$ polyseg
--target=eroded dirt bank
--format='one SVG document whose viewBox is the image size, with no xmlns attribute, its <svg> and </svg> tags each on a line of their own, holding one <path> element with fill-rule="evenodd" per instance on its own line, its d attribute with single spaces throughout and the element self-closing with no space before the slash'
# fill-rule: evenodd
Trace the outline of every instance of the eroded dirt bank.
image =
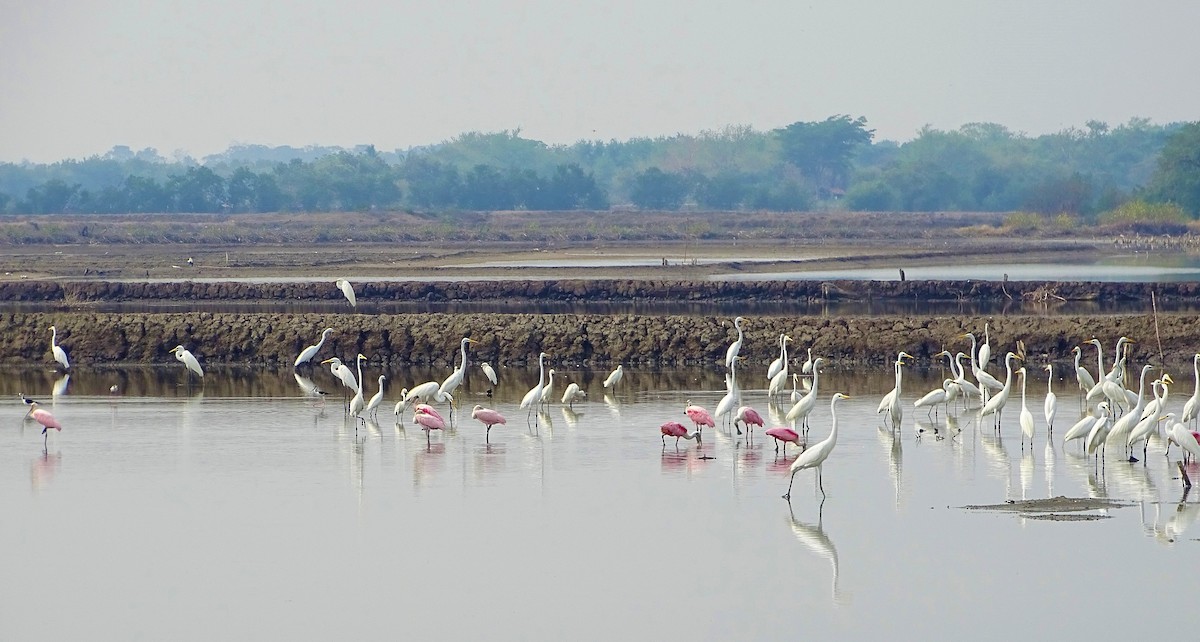
<svg viewBox="0 0 1200 642">
<path fill-rule="evenodd" d="M 1162 300 L 1193 298 L 1200 295 L 1200 283 L 1128 283 L 1009 281 L 733 281 L 612 279 L 564 279 L 552 280 L 356 282 L 355 286 L 359 302 L 407 300 L 434 301 L 540 300 L 569 301 L 709 300 L 720 301 L 763 301 L 845 299 L 895 299 L 927 301 L 1031 299 L 1038 300 L 1145 300 L 1148 307 L 1152 292 Z M 96 301 L 173 300 L 253 301 L 262 300 L 340 300 L 343 294 L 330 282 L 270 283 L 204 282 L 17 281 L 0 283 L 0 301 L 60 301 L 69 305 Z"/>
<path fill-rule="evenodd" d="M 459 337 L 470 336 L 478 341 L 471 350 L 473 360 L 510 365 L 529 362 L 543 349 L 554 363 L 671 365 L 719 363 L 736 333 L 725 318 L 699 316 L 448 314 L 363 315 L 359 314 L 103 313 L 63 312 L 0 314 L 0 362 L 49 362 L 49 325 L 56 324 L 60 341 L 76 364 L 161 363 L 173 360 L 168 350 L 181 342 L 207 363 L 290 365 L 302 347 L 314 343 L 325 326 L 336 330 L 320 355 L 350 358 L 359 351 L 376 361 L 398 366 L 413 364 L 445 365 L 452 354 L 456 358 Z M 969 344 L 961 335 L 968 330 L 982 334 L 984 317 L 907 317 L 747 317 L 743 352 L 751 363 L 767 363 L 778 355 L 777 336 L 784 331 L 794 338 L 796 351 L 812 346 L 814 354 L 833 358 L 835 364 L 887 363 L 900 348 L 924 360 L 944 348 L 967 352 Z M 1068 359 L 1072 348 L 1091 337 L 1101 338 L 1107 351 L 1121 334 L 1137 339 L 1131 358 L 1138 362 L 1159 360 L 1158 338 L 1167 363 L 1186 364 L 1200 347 L 1200 326 L 1193 315 L 1159 315 L 1157 332 L 1151 315 L 1131 316 L 1008 316 L 989 318 L 993 349 L 1006 349 L 1023 339 L 1031 360 Z M 1088 363 L 1094 367 L 1095 351 L 1088 351 Z"/>
</svg>

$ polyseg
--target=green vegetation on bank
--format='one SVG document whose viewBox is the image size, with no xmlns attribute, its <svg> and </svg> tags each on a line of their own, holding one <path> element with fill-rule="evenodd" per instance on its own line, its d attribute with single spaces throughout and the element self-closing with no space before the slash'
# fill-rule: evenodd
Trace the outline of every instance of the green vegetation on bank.
<svg viewBox="0 0 1200 642">
<path fill-rule="evenodd" d="M 1054 227 L 1076 219 L 1178 225 L 1200 216 L 1200 123 L 1152 124 L 1142 118 L 1114 127 L 1093 120 L 1084 127 L 1031 138 L 991 123 L 971 124 L 951 132 L 925 128 L 909 142 L 877 141 L 865 118 L 840 115 L 814 122 L 798 122 L 770 132 L 739 126 L 692 135 L 551 145 L 520 137 L 520 132 L 468 133 L 434 146 L 383 153 L 370 146 L 347 149 L 239 146 L 199 161 L 186 157 L 168 161 L 151 149 L 136 152 L 120 145 L 103 156 L 48 164 L 0 163 L 0 212 L 9 214 L 108 213 L 305 212 L 395 210 L 431 211 L 554 210 L 596 210 L 630 206 L 646 210 L 838 210 L 917 212 L 958 211 L 1011 212 L 1017 226 Z"/>
</svg>

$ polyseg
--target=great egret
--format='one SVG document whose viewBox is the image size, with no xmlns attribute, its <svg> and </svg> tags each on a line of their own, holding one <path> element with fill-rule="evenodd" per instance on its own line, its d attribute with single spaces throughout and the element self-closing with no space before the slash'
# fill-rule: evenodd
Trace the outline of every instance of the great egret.
<svg viewBox="0 0 1200 642">
<path fill-rule="evenodd" d="M 311 345 L 303 349 L 297 357 L 294 363 L 294 367 L 297 367 L 304 363 L 306 363 L 316 356 L 324 343 L 333 332 L 333 328 L 327 328 L 323 330 L 320 340 L 315 345 Z"/>
<path fill-rule="evenodd" d="M 1075 373 L 1077 378 L 1078 385 L 1082 393 L 1085 394 L 1091 390 L 1095 385 L 1095 380 L 1085 367 L 1081 365 L 1082 350 L 1081 346 L 1075 346 L 1072 351 L 1074 358 Z"/>
<path fill-rule="evenodd" d="M 1156 367 L 1150 364 L 1143 365 L 1140 378 L 1139 389 L 1136 405 L 1130 409 L 1117 420 L 1106 435 L 1106 442 L 1114 442 L 1119 443 L 1126 440 L 1134 427 L 1141 418 L 1141 414 L 1146 403 L 1145 388 L 1147 374 Z"/>
<path fill-rule="evenodd" d="M 913 403 L 915 408 L 927 408 L 927 414 L 931 414 L 936 411 L 938 405 L 947 404 L 952 400 L 951 391 L 955 384 L 953 379 L 948 378 L 943 380 L 942 386 L 932 390 Z"/>
<path fill-rule="evenodd" d="M 40 408 L 38 402 L 30 400 L 28 403 L 30 407 L 26 416 L 31 417 L 38 423 L 43 426 L 44 445 L 48 439 L 48 430 L 53 429 L 61 432 L 62 428 L 61 424 L 50 412 Z"/>
<path fill-rule="evenodd" d="M 66 352 L 57 343 L 57 335 L 56 326 L 53 325 L 48 328 L 52 331 L 51 344 L 51 348 L 53 359 L 65 369 L 69 369 L 70 366 Z"/>
<path fill-rule="evenodd" d="M 983 398 L 983 394 L 979 387 L 965 378 L 965 369 L 961 361 L 966 355 L 960 351 L 954 357 L 952 370 L 955 374 L 955 382 L 965 398 L 975 397 L 980 399 L 980 404 L 984 403 Z M 965 401 L 964 405 L 969 405 Z"/>
<path fill-rule="evenodd" d="M 1044 417 L 1046 421 L 1048 434 L 1052 434 L 1054 420 L 1056 416 L 1057 408 L 1057 398 L 1053 390 L 1053 385 L 1054 377 L 1052 364 L 1047 364 L 1043 367 L 1048 373 L 1048 388 L 1046 397 L 1044 403 Z"/>
<path fill-rule="evenodd" d="M 782 365 L 778 372 L 770 379 L 768 389 L 768 398 L 770 399 L 781 393 L 784 389 L 789 377 L 789 372 L 788 359 L 786 345 L 787 341 L 782 341 Z"/>
<path fill-rule="evenodd" d="M 725 364 L 727 368 L 733 367 L 733 362 L 738 356 L 743 343 L 744 336 L 742 327 L 743 319 L 740 315 L 734 319 L 734 326 L 738 332 L 738 339 L 729 346 L 726 353 Z"/>
<path fill-rule="evenodd" d="M 1019 415 L 1019 422 L 1022 432 L 1021 448 L 1024 449 L 1025 440 L 1028 439 L 1032 450 L 1035 431 L 1035 425 L 1033 416 L 1027 405 L 1027 371 L 1024 366 L 1016 371 L 1021 379 L 1021 401 L 1022 403 Z"/>
<path fill-rule="evenodd" d="M 553 397 L 553 388 L 554 376 L 556 372 L 554 368 L 550 368 L 547 373 L 547 380 L 540 393 L 538 402 L 540 406 L 541 404 L 549 405 Z"/>
<path fill-rule="evenodd" d="M 824 364 L 824 360 L 821 356 L 814 361 L 812 384 L 810 390 L 794 404 L 785 415 L 785 419 L 794 429 L 800 420 L 806 432 L 808 427 L 808 417 L 815 407 L 819 388 L 820 369 Z"/>
<path fill-rule="evenodd" d="M 356 307 L 356 296 L 353 287 L 350 282 L 344 279 L 338 279 L 334 282 L 341 291 L 352 307 Z"/>
<path fill-rule="evenodd" d="M 831 401 L 832 428 L 829 436 L 824 440 L 804 450 L 790 466 L 791 477 L 787 493 L 782 497 L 790 501 L 790 494 L 796 473 L 803 469 L 816 468 L 819 487 L 824 497 L 822 477 L 822 471 L 823 465 L 836 445 L 838 430 L 837 405 L 840 400 L 850 398 L 849 396 L 839 392 L 834 394 Z"/>
<path fill-rule="evenodd" d="M 981 390 L 996 391 L 1000 390 L 1004 385 L 989 373 L 984 370 L 984 366 L 979 363 L 976 357 L 976 337 L 971 333 L 966 333 L 961 336 L 970 339 L 971 345 L 971 365 L 973 374 L 978 382 Z"/>
<path fill-rule="evenodd" d="M 464 381 L 467 365 L 467 360 L 466 349 L 468 344 L 476 342 L 472 339 L 464 337 L 460 342 L 460 355 L 461 363 L 441 384 L 439 390 L 439 394 L 452 393 Z"/>
<path fill-rule="evenodd" d="M 185 365 L 188 371 L 193 372 L 203 379 L 204 373 L 198 361 L 194 355 L 181 344 L 171 350 L 177 360 Z"/>
<path fill-rule="evenodd" d="M 1109 413 L 1109 408 L 1106 401 L 1098 405 L 1105 407 L 1103 416 L 1094 422 L 1085 440 L 1085 450 L 1088 456 L 1095 454 L 1097 450 L 1103 446 L 1110 429 L 1108 421 Z"/>
<path fill-rule="evenodd" d="M 476 404 L 471 413 L 472 418 L 478 420 L 486 426 L 485 442 L 490 444 L 490 428 L 497 424 L 506 425 L 506 419 L 502 414 L 495 410 Z"/>
<path fill-rule="evenodd" d="M 540 402 L 542 389 L 544 385 L 545 368 L 544 367 L 544 359 L 548 356 L 546 352 L 541 352 L 538 358 L 539 368 L 538 383 L 525 394 L 519 406 L 521 409 L 532 408 L 536 408 Z"/>
<path fill-rule="evenodd" d="M 403 399 L 407 402 L 417 399 L 420 399 L 425 402 L 434 401 L 440 389 L 440 384 L 435 381 L 429 381 L 418 385 L 408 390 Z M 436 401 L 442 401 L 440 398 Z"/>
<path fill-rule="evenodd" d="M 357 390 L 359 386 L 354 374 L 338 357 L 332 357 L 322 361 L 321 364 L 330 364 L 331 373 L 341 382 L 346 389 L 351 390 Z"/>
<path fill-rule="evenodd" d="M 1064 436 L 1064 447 L 1069 442 L 1076 439 L 1082 439 L 1088 436 L 1096 423 L 1102 419 L 1106 422 L 1109 407 L 1107 402 L 1101 402 L 1096 407 L 1093 414 L 1085 416 L 1082 418 L 1067 431 Z"/>
<path fill-rule="evenodd" d="M 577 383 L 572 382 L 567 387 L 561 399 L 561 403 L 567 404 L 568 406 L 573 408 L 573 403 L 576 401 L 583 401 L 586 397 L 586 392 L 582 390 Z"/>
<path fill-rule="evenodd" d="M 693 422 L 696 427 L 697 431 L 702 430 L 701 426 L 715 427 L 715 423 L 710 413 L 704 408 L 697 405 L 693 405 L 689 399 L 685 405 L 685 415 L 689 417 Z"/>
<path fill-rule="evenodd" d="M 1142 417 L 1129 433 L 1127 440 L 1126 447 L 1130 454 L 1129 460 L 1131 464 L 1137 460 L 1132 455 L 1134 445 L 1140 441 L 1144 441 L 1143 456 L 1143 462 L 1146 458 L 1150 433 L 1157 431 L 1157 426 L 1165 418 L 1160 408 L 1164 409 L 1169 386 L 1172 382 L 1168 374 L 1164 374 L 1162 378 L 1152 383 L 1152 389 L 1154 393 L 1155 399 L 1146 405 L 1148 409 L 1155 407 L 1150 414 L 1143 413 Z M 1162 394 L 1158 394 L 1161 388 Z"/>
<path fill-rule="evenodd" d="M 1200 410 L 1200 353 L 1196 353 L 1193 358 L 1193 368 L 1195 385 L 1193 395 L 1185 403 L 1181 419 L 1182 423 L 1186 424 L 1195 420 Z"/>
<path fill-rule="evenodd" d="M 663 446 L 665 449 L 665 436 L 671 436 L 676 438 L 676 448 L 678 444 L 680 438 L 697 441 L 697 444 L 702 444 L 702 434 L 699 429 L 689 434 L 687 430 L 681 423 L 674 421 L 669 421 L 664 423 L 660 426 L 660 430 Z"/>
<path fill-rule="evenodd" d="M 768 367 L 767 378 L 770 382 L 784 366 L 787 360 L 786 343 L 792 339 L 785 334 L 780 334 L 779 338 L 780 352 L 780 356 L 771 362 Z"/>
<path fill-rule="evenodd" d="M 991 356 L 989 328 L 989 324 L 985 322 L 985 336 L 979 347 L 978 353 L 979 367 L 982 369 L 986 369 L 990 364 Z"/>
<path fill-rule="evenodd" d="M 1002 411 L 1006 404 L 1011 392 L 1013 371 L 1012 365 L 1012 361 L 1020 358 L 1014 353 L 1010 351 L 1005 355 L 1006 379 L 1000 390 L 987 402 L 981 410 L 980 419 L 995 414 L 995 428 L 999 430 L 1002 417 Z"/>
<path fill-rule="evenodd" d="M 394 411 L 394 415 L 400 417 L 407 406 L 408 401 L 406 399 L 408 392 L 408 388 L 402 388 L 400 395 L 400 400 L 395 404 Z"/>
<path fill-rule="evenodd" d="M 358 385 L 356 389 L 356 393 L 350 402 L 349 409 L 349 414 L 356 419 L 356 431 L 357 429 L 357 420 L 365 407 L 365 400 L 363 392 L 362 375 L 362 371 L 361 366 L 362 362 L 368 359 L 360 353 L 356 356 L 357 376 Z"/>
<path fill-rule="evenodd" d="M 479 365 L 485 375 L 492 384 L 494 386 L 498 384 L 498 377 L 496 372 L 488 362 L 484 362 Z"/>
<path fill-rule="evenodd" d="M 614 391 L 623 378 L 623 366 L 618 364 L 617 368 L 610 373 L 603 383 L 603 387 L 606 388 L 612 387 Z"/>
<path fill-rule="evenodd" d="M 811 374 L 813 367 L 812 347 L 810 347 L 806 349 L 807 351 L 807 357 L 806 361 L 802 364 L 801 369 L 801 374 Z"/>
<path fill-rule="evenodd" d="M 902 369 L 904 365 L 904 358 L 914 358 L 905 351 L 900 351 L 894 364 L 895 374 L 895 387 L 882 398 L 877 410 L 877 414 L 887 412 L 892 422 L 893 429 L 898 428 L 903 416 L 903 412 L 899 397 L 902 393 Z"/>
<path fill-rule="evenodd" d="M 713 414 L 713 419 L 720 419 L 724 422 L 724 418 L 733 413 L 735 408 L 741 405 L 741 393 L 739 385 L 737 381 L 736 370 L 738 361 L 743 359 L 742 356 L 734 359 L 733 366 L 726 375 L 726 384 L 727 392 L 719 401 Z"/>
<path fill-rule="evenodd" d="M 1183 423 L 1172 421 L 1168 433 L 1168 441 L 1166 449 L 1166 454 L 1169 458 L 1169 449 L 1171 443 L 1177 443 L 1185 452 L 1184 459 L 1187 460 L 1189 453 L 1193 459 L 1200 457 L 1200 443 L 1194 433 L 1186 428 Z M 1173 420 L 1174 416 L 1172 412 L 1164 416 L 1168 421 Z"/>
<path fill-rule="evenodd" d="M 378 408 L 381 404 L 384 397 L 384 384 L 386 376 L 381 374 L 378 378 L 378 385 L 379 387 L 377 393 L 368 400 L 363 413 L 371 413 L 377 416 Z"/>
<path fill-rule="evenodd" d="M 1104 368 L 1103 363 L 1103 351 L 1101 343 L 1098 338 L 1094 338 L 1086 342 L 1095 346 L 1097 350 L 1097 359 L 1098 367 L 1096 383 L 1088 391 L 1084 400 L 1088 403 L 1103 396 L 1103 390 L 1102 385 L 1107 379 L 1108 374 Z"/>
</svg>

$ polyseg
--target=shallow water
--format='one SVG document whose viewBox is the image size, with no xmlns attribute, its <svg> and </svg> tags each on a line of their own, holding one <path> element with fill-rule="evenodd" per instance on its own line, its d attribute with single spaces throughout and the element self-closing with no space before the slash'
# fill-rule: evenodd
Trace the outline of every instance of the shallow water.
<svg viewBox="0 0 1200 642">
<path fill-rule="evenodd" d="M 891 281 L 899 280 L 899 268 L 903 268 L 907 280 L 967 280 L 1000 281 L 1006 279 L 1024 281 L 1140 282 L 1183 282 L 1200 281 L 1200 260 L 1195 258 L 1153 256 L 1149 257 L 1114 257 L 1090 263 L 981 263 L 966 261 L 945 265 L 925 265 L 909 266 L 900 261 L 886 268 L 857 268 L 786 271 L 748 274 L 744 273 L 714 274 L 709 279 L 720 281 L 770 280 L 868 280 Z"/>
<path fill-rule="evenodd" d="M 22 370 L 0 377 L 0 464 L 0 505 L 5 507 L 0 549 L 7 552 L 0 602 L 0 639 L 394 638 L 398 634 L 464 638 L 795 638 L 799 634 L 865 637 L 888 627 L 905 634 L 1006 639 L 1028 631 L 1108 638 L 1178 631 L 1192 607 L 1200 530 L 1188 527 L 1200 514 L 1198 496 L 1181 501 L 1181 484 L 1154 440 L 1147 465 L 1126 463 L 1110 452 L 1100 469 L 1059 441 L 1078 411 L 1078 398 L 1067 381 L 1055 384 L 1061 401 L 1055 439 L 1048 445 L 1040 411 L 1045 379 L 1031 379 L 1029 404 L 1039 422 L 1034 448 L 1021 449 L 1016 417 L 1020 394 L 1010 403 L 1000 440 L 963 412 L 956 437 L 917 436 L 917 425 L 933 423 L 910 404 L 943 376 L 939 370 L 913 370 L 905 380 L 906 417 L 898 434 L 882 428 L 874 407 L 893 383 L 890 373 L 831 369 L 823 378 L 811 434 L 824 439 L 830 424 L 829 395 L 840 390 L 854 396 L 839 406 L 840 436 L 823 476 L 824 503 L 811 470 L 797 474 L 791 505 L 779 497 L 787 488 L 789 463 L 761 435 L 753 441 L 708 428 L 703 445 L 661 443 L 657 426 L 666 420 L 682 420 L 685 400 L 715 408 L 724 374 L 715 370 L 630 371 L 618 392 L 603 394 L 603 372 L 559 372 L 556 398 L 567 380 L 583 382 L 590 399 L 571 410 L 555 402 L 533 426 L 516 404 L 537 373 L 506 367 L 492 399 L 474 373 L 458 395 L 463 404 L 488 403 L 509 417 L 485 446 L 482 426 L 460 416 L 455 429 L 431 436 L 390 415 L 396 394 L 357 437 L 331 394 L 322 408 L 288 370 L 212 369 L 202 385 L 186 386 L 177 368 L 77 371 L 54 396 L 55 372 Z M 1044 522 L 1007 514 L 967 512 L 961 506 L 1058 495 L 1109 497 L 1133 502 L 1094 522 Z M 66 427 L 46 448 L 15 392 L 38 395 Z M 768 414 L 759 368 L 743 378 L 746 401 Z M 446 372 L 390 373 L 406 385 Z M 332 391 L 332 378 L 322 369 L 308 378 Z M 1177 413 L 1188 392 L 1175 392 L 1169 407 Z"/>
</svg>

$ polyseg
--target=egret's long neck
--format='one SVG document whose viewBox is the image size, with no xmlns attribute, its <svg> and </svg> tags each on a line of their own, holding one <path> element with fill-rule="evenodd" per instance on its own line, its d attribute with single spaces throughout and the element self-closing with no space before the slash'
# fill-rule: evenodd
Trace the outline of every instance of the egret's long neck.
<svg viewBox="0 0 1200 642">
<path fill-rule="evenodd" d="M 460 343 L 461 368 L 465 369 L 466 365 L 466 350 L 467 342 L 464 341 Z"/>
<path fill-rule="evenodd" d="M 1053 379 L 1053 371 L 1052 367 L 1047 370 L 1048 372 L 1048 394 L 1052 393 Z"/>
<path fill-rule="evenodd" d="M 975 372 L 979 370 L 979 367 L 977 357 L 977 343 L 975 338 L 973 334 L 969 335 L 971 343 L 971 361 L 972 371 Z"/>
<path fill-rule="evenodd" d="M 1004 386 L 1008 390 L 1011 386 L 1011 381 L 1013 373 L 1011 363 L 1011 359 L 1007 358 L 1005 359 L 1006 367 L 1006 380 Z"/>
<path fill-rule="evenodd" d="M 1148 368 L 1143 368 L 1139 384 L 1138 405 L 1141 405 L 1144 400 L 1144 392 L 1145 382 L 1146 376 L 1149 370 Z"/>
<path fill-rule="evenodd" d="M 832 425 L 829 440 L 831 446 L 837 442 L 838 430 L 837 403 L 838 399 L 836 397 L 831 403 Z"/>
<path fill-rule="evenodd" d="M 359 392 L 361 393 L 363 388 L 362 374 L 361 365 L 362 359 L 356 359 L 357 373 L 358 373 L 357 382 Z"/>
<path fill-rule="evenodd" d="M 902 365 L 898 359 L 895 365 L 895 386 L 898 396 L 901 392 L 902 378 Z M 815 376 L 814 378 L 814 387 L 815 385 Z"/>
<path fill-rule="evenodd" d="M 55 345 L 56 341 L 56 328 L 52 328 L 52 346 Z"/>
<path fill-rule="evenodd" d="M 1193 367 L 1194 365 L 1194 378 L 1195 380 L 1194 397 L 1200 397 L 1200 358 L 1194 358 Z"/>
<path fill-rule="evenodd" d="M 1103 364 L 1103 353 L 1101 345 L 1097 345 L 1098 375 L 1102 377 L 1106 374 Z"/>
<path fill-rule="evenodd" d="M 539 354 L 539 386 L 543 385 L 544 379 L 544 357 Z"/>
</svg>

